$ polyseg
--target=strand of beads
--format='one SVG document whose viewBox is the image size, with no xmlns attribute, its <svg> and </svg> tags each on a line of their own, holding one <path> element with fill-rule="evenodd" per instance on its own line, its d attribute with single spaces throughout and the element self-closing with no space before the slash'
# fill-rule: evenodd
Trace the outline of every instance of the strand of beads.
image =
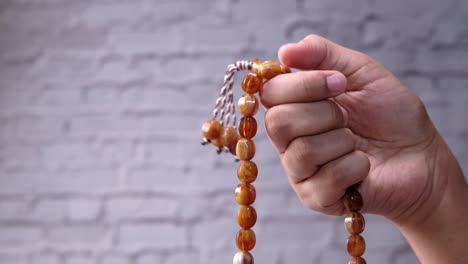
<svg viewBox="0 0 468 264">
<path fill-rule="evenodd" d="M 256 191 L 252 183 L 256 180 L 258 173 L 257 165 L 251 160 L 255 155 L 256 150 L 254 141 L 251 139 L 256 135 L 257 129 L 257 124 L 256 120 L 253 116 L 257 113 L 259 105 L 258 100 L 254 94 L 263 86 L 263 79 L 259 76 L 253 73 L 249 73 L 245 77 L 242 83 L 242 88 L 246 93 L 238 100 L 238 108 L 243 117 L 241 118 L 238 131 L 241 137 L 236 146 L 236 154 L 240 162 L 237 173 L 238 177 L 241 182 L 235 190 L 235 198 L 237 202 L 241 206 L 237 214 L 237 219 L 241 229 L 237 234 L 236 238 L 237 246 L 240 251 L 234 255 L 233 264 L 250 264 L 254 263 L 253 256 L 248 252 L 254 248 L 256 242 L 256 237 L 254 232 L 251 228 L 255 225 L 257 218 L 256 210 L 251 206 L 254 202 L 256 197 Z"/>
<path fill-rule="evenodd" d="M 205 122 L 202 127 L 203 145 L 210 143 L 214 145 L 218 148 L 218 153 L 221 153 L 223 148 L 236 155 L 240 162 L 237 172 L 238 177 L 241 182 L 235 190 L 235 198 L 237 202 L 241 206 L 237 214 L 237 219 L 241 228 L 236 237 L 237 246 L 240 250 L 234 255 L 233 264 L 254 264 L 254 259 L 250 251 L 255 247 L 256 241 L 256 236 L 252 228 L 255 224 L 257 220 L 257 215 L 256 211 L 252 205 L 255 201 L 256 197 L 256 192 L 255 188 L 252 184 L 256 179 L 258 175 L 258 169 L 256 164 L 252 160 L 256 152 L 256 148 L 253 139 L 257 132 L 257 122 L 254 116 L 258 111 L 259 105 L 259 101 L 255 95 L 262 87 L 264 80 L 269 80 L 280 74 L 291 72 L 289 68 L 271 60 L 263 62 L 256 60 L 254 62 L 244 61 L 239 61 L 228 66 L 224 80 L 224 84 L 220 92 L 213 114 L 213 118 Z M 235 128 L 235 109 L 232 103 L 233 93 L 232 94 L 233 75 L 237 71 L 246 69 L 253 70 L 245 76 L 242 83 L 242 88 L 246 94 L 241 96 L 238 102 L 238 109 L 242 116 L 238 129 L 238 135 Z M 220 112 L 220 121 L 216 120 Z M 232 125 L 230 125 L 230 118 L 232 114 Z M 225 118 L 224 113 L 228 113 Z"/>
<path fill-rule="evenodd" d="M 348 212 L 344 222 L 345 228 L 350 234 L 350 235 L 347 241 L 347 250 L 351 258 L 348 264 L 366 264 L 365 258 L 361 258 L 365 251 L 366 247 L 364 238 L 360 234 L 365 230 L 365 220 L 363 215 L 359 212 L 363 205 L 362 195 L 358 192 L 354 186 L 348 188 L 345 195 L 343 200 L 345 208 Z"/>
<path fill-rule="evenodd" d="M 237 187 L 235 191 L 235 199 L 241 206 L 237 215 L 237 219 L 241 229 L 237 234 L 236 239 L 237 245 L 240 251 L 235 254 L 233 261 L 234 264 L 253 264 L 254 260 L 252 255 L 249 251 L 255 247 L 256 241 L 256 237 L 254 232 L 251 228 L 255 225 L 257 218 L 256 210 L 251 206 L 254 202 L 256 197 L 256 192 L 255 188 L 252 184 L 257 177 L 258 173 L 257 165 L 252 160 L 256 151 L 255 144 L 252 139 L 257 134 L 257 123 L 254 117 L 258 110 L 259 104 L 258 100 L 254 94 L 258 92 L 263 86 L 263 79 L 269 80 L 279 74 L 290 72 L 289 68 L 282 66 L 277 61 L 267 61 L 265 62 L 255 61 L 252 67 L 252 71 L 245 76 L 242 83 L 242 88 L 245 94 L 241 96 L 238 102 L 238 108 L 243 117 L 241 118 L 239 126 L 239 133 L 242 138 L 237 142 L 236 149 L 236 155 L 241 162 L 238 169 L 237 174 L 241 182 Z"/>
</svg>

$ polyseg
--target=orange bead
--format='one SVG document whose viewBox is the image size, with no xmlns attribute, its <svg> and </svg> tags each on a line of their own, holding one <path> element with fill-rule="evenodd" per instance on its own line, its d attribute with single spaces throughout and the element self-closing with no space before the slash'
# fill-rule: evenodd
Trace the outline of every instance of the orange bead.
<svg viewBox="0 0 468 264">
<path fill-rule="evenodd" d="M 263 78 L 254 73 L 250 72 L 252 73 L 248 73 L 244 78 L 242 82 L 242 88 L 246 93 L 250 94 L 254 94 L 260 89 L 263 87 Z"/>
<path fill-rule="evenodd" d="M 236 147 L 236 156 L 241 160 L 251 160 L 255 155 L 256 149 L 255 144 L 251 139 L 247 139 L 243 138 L 239 140 L 238 141 Z"/>
<path fill-rule="evenodd" d="M 240 250 L 244 251 L 248 251 L 252 250 L 255 246 L 256 242 L 256 236 L 253 230 L 249 229 L 241 229 L 237 234 L 236 241 L 237 239 L 237 245 Z"/>
<path fill-rule="evenodd" d="M 289 73 L 291 73 L 292 72 L 289 67 L 285 66 L 286 65 L 281 65 L 281 68 L 282 74 Z"/>
<path fill-rule="evenodd" d="M 242 183 L 237 186 L 235 190 L 235 198 L 238 203 L 238 204 L 248 206 L 254 203 L 256 198 L 256 191 L 253 185 L 252 185 L 248 183 Z"/>
<path fill-rule="evenodd" d="M 217 139 L 213 139 L 211 140 L 211 144 L 212 144 L 218 148 L 221 149 L 223 146 L 221 142 L 220 138 L 215 138 Z"/>
<path fill-rule="evenodd" d="M 231 153 L 235 156 L 236 156 L 236 150 L 237 142 L 241 139 L 243 138 L 241 136 L 237 134 L 237 138 L 235 142 L 234 141 L 233 145 L 229 146 L 229 149 Z"/>
<path fill-rule="evenodd" d="M 343 197 L 344 206 L 347 210 L 349 212 L 356 212 L 363 208 L 363 202 L 361 194 L 354 188 L 356 187 L 350 187 L 346 192 L 344 198 Z"/>
<path fill-rule="evenodd" d="M 254 259 L 251 253 L 250 253 L 246 251 L 240 251 L 236 253 L 233 259 L 233 264 L 254 264 Z"/>
<path fill-rule="evenodd" d="M 253 95 L 248 94 L 244 94 L 239 98 L 238 103 L 239 112 L 244 116 L 246 116 L 251 117 L 257 113 L 259 107 L 259 103 L 257 98 Z"/>
<path fill-rule="evenodd" d="M 243 182 L 247 183 L 251 183 L 255 181 L 258 175 L 258 169 L 256 164 L 252 161 L 241 161 L 238 168 L 237 173 L 239 179 Z"/>
<path fill-rule="evenodd" d="M 229 127 L 223 127 L 221 130 L 220 141 L 223 146 L 228 148 L 231 146 L 232 146 L 237 143 L 237 140 L 238 136 L 235 128 L 231 126 L 227 126 Z"/>
<path fill-rule="evenodd" d="M 252 71 L 262 78 L 269 80 L 278 75 L 282 74 L 283 70 L 287 70 L 283 67 L 283 69 L 279 63 L 279 62 L 272 60 L 262 62 L 259 66 L 257 60 L 254 64 L 252 68 Z"/>
<path fill-rule="evenodd" d="M 252 138 L 256 135 L 257 131 L 257 123 L 254 117 L 245 117 L 241 118 L 239 126 L 239 134 L 243 137 L 247 139 L 251 139 Z"/>
<path fill-rule="evenodd" d="M 362 236 L 358 235 L 350 235 L 347 241 L 347 250 L 350 256 L 357 257 L 359 257 L 363 255 L 365 251 L 366 247 L 365 242 Z"/>
<path fill-rule="evenodd" d="M 221 131 L 221 126 L 219 122 L 213 119 L 209 119 L 211 120 L 207 120 L 202 126 L 202 129 L 201 129 L 203 137 L 209 140 L 217 139 L 220 135 Z"/>
<path fill-rule="evenodd" d="M 348 264 L 367 264 L 364 258 L 360 257 L 353 257 L 349 260 Z"/>
<path fill-rule="evenodd" d="M 362 233 L 365 227 L 365 220 L 362 214 L 361 214 L 357 212 L 352 212 L 347 215 L 344 222 L 345 228 L 350 234 L 356 235 Z"/>
<path fill-rule="evenodd" d="M 263 62 L 258 59 L 255 59 L 253 62 L 252 68 L 252 72 L 263 79 L 263 76 L 259 73 L 261 73 L 260 69 Z"/>
<path fill-rule="evenodd" d="M 248 229 L 254 226 L 256 222 L 257 218 L 257 214 L 255 209 L 253 207 L 249 206 L 243 206 L 239 208 L 237 215 L 238 224 L 244 229 Z"/>
</svg>

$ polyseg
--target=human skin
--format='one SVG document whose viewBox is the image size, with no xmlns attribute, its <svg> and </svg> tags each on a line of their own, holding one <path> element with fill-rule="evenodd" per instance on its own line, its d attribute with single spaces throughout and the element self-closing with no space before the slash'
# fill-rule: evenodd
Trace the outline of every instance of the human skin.
<svg viewBox="0 0 468 264">
<path fill-rule="evenodd" d="M 425 264 L 440 263 L 456 264 L 468 262 L 468 186 L 458 162 L 433 124 L 421 100 L 382 65 L 363 53 L 348 49 L 316 35 L 310 35 L 298 43 L 285 45 L 279 49 L 279 58 L 286 65 L 303 71 L 277 76 L 266 83 L 260 93 L 262 103 L 267 109 L 265 120 L 266 131 L 280 158 L 289 181 L 302 203 L 308 208 L 328 214 L 339 215 L 345 213 L 342 198 L 348 186 L 357 184 L 364 201 L 362 212 L 379 214 L 396 223 L 413 248 L 421 262 Z"/>
</svg>

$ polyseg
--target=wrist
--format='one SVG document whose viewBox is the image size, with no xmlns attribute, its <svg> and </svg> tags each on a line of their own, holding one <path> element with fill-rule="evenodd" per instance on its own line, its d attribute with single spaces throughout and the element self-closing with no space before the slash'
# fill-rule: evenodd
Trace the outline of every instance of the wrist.
<svg viewBox="0 0 468 264">
<path fill-rule="evenodd" d="M 468 225 L 466 225 L 466 219 L 468 219 L 468 186 L 458 162 L 446 144 L 438 134 L 435 142 L 433 164 L 433 179 L 432 186 L 429 190 L 431 193 L 425 203 L 421 205 L 410 221 L 400 222 L 396 222 L 403 234 L 407 239 L 420 259 L 422 263 L 426 264 L 433 263 L 468 263 L 465 246 L 468 242 Z"/>
</svg>

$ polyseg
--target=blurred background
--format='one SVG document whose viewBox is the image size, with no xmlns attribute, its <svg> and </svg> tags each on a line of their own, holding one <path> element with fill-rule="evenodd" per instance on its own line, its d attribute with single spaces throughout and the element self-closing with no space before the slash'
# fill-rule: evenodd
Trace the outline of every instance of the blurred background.
<svg viewBox="0 0 468 264">
<path fill-rule="evenodd" d="M 235 173 L 237 166 L 230 155 L 217 156 L 213 148 L 200 146 L 200 125 L 210 116 L 227 65 L 239 59 L 272 59 L 281 43 L 297 41 L 311 33 L 319 34 L 344 45 L 370 54 L 387 66 L 423 99 L 434 121 L 467 172 L 468 166 L 468 2 L 464 0 L 315 0 L 311 1 L 173 0 L 1 0 L 0 5 L 0 264 L 183 264 L 231 263 L 236 249 L 234 238 L 238 228 L 235 217 L 238 206 L 234 200 L 233 191 L 238 181 Z M 257 246 L 253 251 L 257 263 L 289 264 L 294 263 L 347 263 L 343 217 L 326 216 L 304 209 L 291 190 L 277 158 L 262 128 L 257 137 L 258 153 L 255 159 L 261 174 L 256 182 L 258 221 L 256 226 Z M 416 264 L 417 260 L 397 228 L 382 217 L 368 215 L 364 236 L 368 244 L 365 256 L 369 263 Z"/>
</svg>

